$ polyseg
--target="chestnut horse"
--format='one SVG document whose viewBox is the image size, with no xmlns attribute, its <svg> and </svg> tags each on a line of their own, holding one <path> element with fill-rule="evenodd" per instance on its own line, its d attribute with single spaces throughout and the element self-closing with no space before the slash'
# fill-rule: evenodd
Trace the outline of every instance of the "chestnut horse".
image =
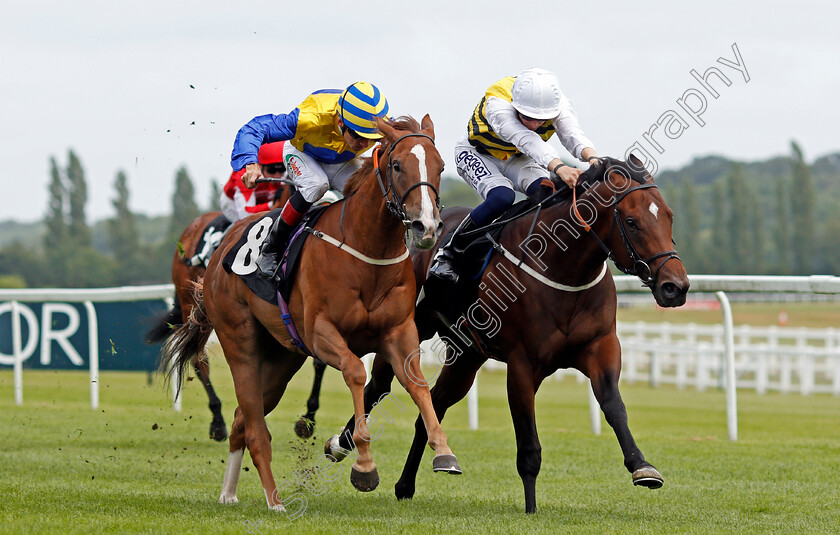
<svg viewBox="0 0 840 535">
<path fill-rule="evenodd" d="M 173 307 L 155 318 L 152 326 L 146 334 L 146 343 L 162 343 L 180 326 L 186 323 L 195 304 L 193 297 L 193 283 L 203 277 L 206 270 L 203 264 L 195 266 L 189 265 L 186 261 L 198 253 L 196 248 L 207 225 L 222 212 L 215 211 L 202 214 L 192 221 L 180 236 L 172 263 L 172 279 L 175 290 Z M 205 354 L 193 362 L 196 375 L 204 387 L 209 399 L 209 408 L 213 416 L 210 424 L 209 437 L 220 442 L 227 439 L 227 429 L 221 409 L 221 403 L 209 378 L 209 364 Z M 314 433 L 315 415 L 318 408 L 321 383 L 326 366 L 316 359 L 313 363 L 316 375 L 311 396 L 307 402 L 307 411 L 294 426 L 295 433 L 302 438 L 309 438 Z M 282 207 L 294 191 L 294 183 L 277 175 L 262 181 L 283 181 L 286 185 L 272 207 Z"/>
<path fill-rule="evenodd" d="M 608 423 L 613 428 L 635 485 L 658 488 L 664 483 L 661 474 L 646 461 L 629 431 L 626 410 L 618 389 L 622 352 L 616 333 L 616 289 L 605 262 L 609 256 L 623 272 L 639 276 L 662 308 L 683 305 L 690 280 L 672 245 L 672 213 L 640 162 L 631 156 L 631 164 L 606 158 L 581 175 L 574 197 L 562 190 L 522 217 L 506 222 L 479 282 L 475 302 L 458 310 L 465 314 L 457 321 L 447 320 L 435 310 L 436 279 L 425 280 L 434 251 L 413 251 L 413 258 L 418 285 L 427 284 L 415 315 L 421 339 L 430 339 L 437 331 L 447 346 L 447 360 L 431 392 L 436 414 L 441 421 L 447 409 L 466 396 L 481 365 L 489 358 L 507 363 L 507 388 L 517 447 L 517 469 L 524 485 L 526 513 L 536 512 L 535 484 L 542 460 L 535 418 L 534 397 L 542 381 L 561 368 L 575 368 L 587 376 Z M 416 470 L 423 455 L 424 427 L 415 425 L 415 436 L 401 477 L 395 488 L 399 500 L 414 497 Z M 392 373 L 375 360 L 371 381 L 365 391 L 366 407 L 390 389 Z M 455 225 L 466 215 L 466 209 L 444 210 L 445 225 Z M 326 451 L 348 445 L 336 435 L 327 442 Z M 447 298 L 451 301 L 452 288 L 445 288 Z"/>
<path fill-rule="evenodd" d="M 439 211 L 431 196 L 437 194 L 443 162 L 433 144 L 434 127 L 427 114 L 420 125 L 410 117 L 378 124 L 385 138 L 345 186 L 345 199 L 327 208 L 315 226 L 314 236 L 305 242 L 289 304 L 290 314 L 304 344 L 322 361 L 341 371 L 351 392 L 356 420 L 353 438 L 359 455 L 351 470 L 350 480 L 359 491 L 373 490 L 380 481 L 371 455 L 364 403 L 365 368 L 357 355 L 375 352 L 387 362 L 419 408 L 430 446 L 435 450 L 434 471 L 461 473 L 434 411 L 429 391 L 422 377 L 417 359 L 408 358 L 419 353 L 419 340 L 414 320 L 416 285 L 405 242 L 406 225 L 416 246 L 427 249 L 435 244 L 441 230 Z M 187 324 L 180 328 L 164 347 L 161 360 L 173 358 L 181 370 L 198 355 L 214 327 L 232 372 L 238 403 L 231 429 L 230 449 L 220 503 L 237 503 L 236 488 L 246 444 L 260 477 L 269 509 L 284 511 L 271 469 L 271 438 L 264 418 L 278 403 L 288 383 L 307 357 L 292 341 L 277 307 L 254 295 L 239 276 L 225 272 L 221 261 L 238 241 L 250 221 L 266 230 L 272 219 L 256 216 L 235 224 L 208 267 L 201 290 L 204 296 Z"/>
</svg>

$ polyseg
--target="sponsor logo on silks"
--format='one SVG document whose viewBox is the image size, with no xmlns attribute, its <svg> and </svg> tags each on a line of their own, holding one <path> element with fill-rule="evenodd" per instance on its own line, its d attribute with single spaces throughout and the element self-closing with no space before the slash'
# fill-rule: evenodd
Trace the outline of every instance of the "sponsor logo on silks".
<svg viewBox="0 0 840 535">
<path fill-rule="evenodd" d="M 289 172 L 296 178 L 301 177 L 306 166 L 305 162 L 299 157 L 292 154 L 290 154 L 285 156 L 286 167 Z"/>
<path fill-rule="evenodd" d="M 469 172 L 476 180 L 486 177 L 490 174 L 483 162 L 480 158 L 469 152 L 471 151 L 463 150 L 458 156 L 456 161 L 462 169 Z"/>
</svg>

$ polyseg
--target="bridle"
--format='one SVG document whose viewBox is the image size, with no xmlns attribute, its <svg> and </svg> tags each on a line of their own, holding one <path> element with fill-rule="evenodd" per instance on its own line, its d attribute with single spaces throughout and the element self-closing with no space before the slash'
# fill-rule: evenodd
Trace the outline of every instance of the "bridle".
<svg viewBox="0 0 840 535">
<path fill-rule="evenodd" d="M 675 250 L 665 251 L 654 255 L 646 259 L 643 259 L 629 238 L 625 225 L 618 211 L 618 204 L 629 194 L 642 189 L 657 188 L 656 184 L 652 182 L 647 182 L 629 188 L 620 194 L 614 194 L 611 205 L 613 209 L 612 220 L 609 227 L 610 231 L 607 242 L 611 241 L 613 227 L 617 226 L 623 242 L 633 264 L 632 267 L 624 267 L 616 259 L 613 251 L 599 238 L 597 234 L 591 231 L 591 227 L 581 216 L 577 209 L 576 192 L 573 191 L 573 211 L 585 230 L 594 238 L 600 247 L 613 262 L 616 267 L 625 274 L 637 276 L 647 288 L 653 287 L 663 266 L 671 259 L 680 260 Z M 663 257 L 665 258 L 659 265 L 654 273 L 651 269 L 651 263 Z"/>
<path fill-rule="evenodd" d="M 386 206 L 389 212 L 401 220 L 404 225 L 410 226 L 411 222 L 408 218 L 405 209 L 404 202 L 406 198 L 412 190 L 424 185 L 429 187 L 435 192 L 435 203 L 438 209 L 441 210 L 440 196 L 436 187 L 431 183 L 427 181 L 421 181 L 411 185 L 402 195 L 399 195 L 393 181 L 393 163 L 391 160 L 392 153 L 401 140 L 411 137 L 424 137 L 430 140 L 434 146 L 434 141 L 430 136 L 420 133 L 409 133 L 397 139 L 389 148 L 387 154 L 388 159 L 387 174 L 387 179 L 388 187 L 386 188 L 380 172 L 379 163 L 379 156 L 382 149 L 380 144 L 375 148 L 372 155 L 375 173 L 386 202 Z"/>
</svg>

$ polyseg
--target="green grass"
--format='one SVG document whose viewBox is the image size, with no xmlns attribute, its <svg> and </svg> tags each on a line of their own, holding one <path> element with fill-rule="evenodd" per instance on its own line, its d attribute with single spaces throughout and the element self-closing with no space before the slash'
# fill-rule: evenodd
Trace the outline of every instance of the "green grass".
<svg viewBox="0 0 840 535">
<path fill-rule="evenodd" d="M 778 325 L 780 311 L 787 313 L 787 326 L 819 328 L 829 327 L 840 328 L 840 303 L 775 303 L 732 303 L 733 319 L 736 325 L 746 324 L 756 326 Z M 704 310 L 686 308 L 664 309 L 652 305 L 620 308 L 617 313 L 618 321 L 643 321 L 657 323 L 662 322 L 712 324 L 722 322 L 722 313 L 719 308 Z M 711 303 L 717 306 L 717 301 L 711 296 Z"/>
<path fill-rule="evenodd" d="M 480 373 L 480 431 L 468 431 L 465 402 L 452 409 L 443 424 L 465 474 L 458 477 L 432 473 L 429 451 L 423 461 L 414 500 L 398 503 L 392 493 L 411 439 L 415 409 L 398 414 L 372 449 L 383 482 L 377 491 L 361 495 L 350 486 L 346 472 L 319 496 L 309 495 L 305 514 L 293 522 L 267 510 L 257 474 L 246 455 L 236 506 L 217 504 L 228 447 L 208 440 L 209 414 L 203 392 L 195 380 L 186 384 L 183 413 L 173 412 L 161 384 L 146 385 L 146 374 L 110 372 L 101 375 L 101 410 L 90 410 L 87 375 L 79 372 L 24 371 L 24 406 L 13 405 L 11 372 L 0 372 L 0 497 L 0 533 L 249 533 L 245 522 L 261 521 L 259 533 L 568 533 L 836 533 L 840 524 L 840 402 L 835 397 L 739 393 L 739 442 L 727 441 L 724 393 L 624 385 L 622 389 L 635 438 L 648 459 L 665 475 L 665 487 L 655 491 L 633 487 L 615 438 L 605 424 L 602 437 L 590 433 L 586 387 L 571 380 L 547 380 L 537 398 L 537 417 L 543 449 L 542 471 L 537 483 L 538 514 L 525 516 L 522 487 L 515 468 L 515 444 L 501 371 Z M 303 443 L 291 432 L 310 389 L 311 366 L 306 366 L 268 421 L 273 437 L 273 470 L 278 480 L 315 463 L 326 435 L 334 433 L 349 415 L 350 397 L 338 371 L 327 370 L 316 439 Z M 214 379 L 229 419 L 235 405 L 227 367 L 214 360 Z M 395 393 L 403 403 L 410 400 L 401 388 Z"/>
</svg>

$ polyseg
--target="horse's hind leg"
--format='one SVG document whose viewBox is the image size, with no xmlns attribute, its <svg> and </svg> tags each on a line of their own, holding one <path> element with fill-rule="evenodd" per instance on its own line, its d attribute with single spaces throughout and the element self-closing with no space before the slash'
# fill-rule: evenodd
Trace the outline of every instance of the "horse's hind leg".
<svg viewBox="0 0 840 535">
<path fill-rule="evenodd" d="M 279 360 L 264 361 L 262 371 L 263 412 L 265 416 L 274 409 L 284 393 L 289 381 L 302 365 L 306 358 L 300 355 L 284 352 L 283 358 Z M 245 435 L 245 421 L 241 407 L 236 407 L 233 423 L 231 429 L 229 445 L 229 456 L 225 472 L 219 503 L 237 503 L 237 486 L 246 444 Z"/>
<path fill-rule="evenodd" d="M 233 422 L 231 426 L 229 445 L 229 456 L 226 464 L 224 478 L 219 503 L 225 504 L 238 503 L 237 492 L 238 483 L 244 451 L 246 446 L 245 437 L 245 426 L 244 417 L 240 408 L 238 406 L 235 410 Z"/>
<path fill-rule="evenodd" d="M 472 385 L 478 370 L 487 358 L 471 353 L 464 353 L 452 362 L 444 366 L 430 392 L 431 400 L 438 421 L 442 421 L 448 408 L 464 398 Z M 422 417 L 418 417 L 415 423 L 415 433 L 402 474 L 395 486 L 395 494 L 398 499 L 411 499 L 415 492 L 415 483 L 416 475 L 424 453 L 427 441 L 426 428 L 423 423 Z"/>
<path fill-rule="evenodd" d="M 583 362 L 587 363 L 586 369 L 582 370 L 589 377 L 594 394 L 599 403 L 609 425 L 613 428 L 623 453 L 625 466 L 632 474 L 634 485 L 644 486 L 653 489 L 661 487 L 664 481 L 660 473 L 650 464 L 645 459 L 637 445 L 629 429 L 626 408 L 621 397 L 618 386 L 620 371 L 620 345 L 618 339 L 614 334 L 597 341 L 589 346 Z"/>
<path fill-rule="evenodd" d="M 194 362 L 194 366 L 197 377 L 201 382 L 208 396 L 209 402 L 209 408 L 213 414 L 213 418 L 210 425 L 209 435 L 211 439 L 221 442 L 227 438 L 227 431 L 221 408 L 221 402 L 214 389 L 209 377 L 209 366 L 206 350 L 201 358 Z"/>
<path fill-rule="evenodd" d="M 317 359 L 313 359 L 314 370 L 315 374 L 311 393 L 307 403 L 307 413 L 296 422 L 294 429 L 298 437 L 303 438 L 310 438 L 314 432 L 315 422 L 315 414 L 319 407 L 319 400 L 323 377 L 327 366 L 326 364 Z"/>
</svg>

